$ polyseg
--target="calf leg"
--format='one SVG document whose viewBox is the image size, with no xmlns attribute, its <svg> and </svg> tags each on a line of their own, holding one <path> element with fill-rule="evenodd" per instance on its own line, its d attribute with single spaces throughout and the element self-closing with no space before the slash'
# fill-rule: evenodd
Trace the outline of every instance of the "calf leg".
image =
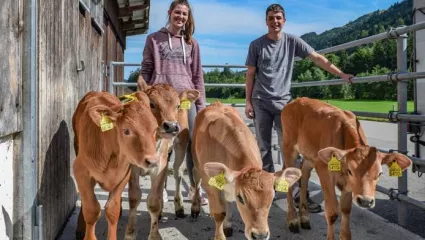
<svg viewBox="0 0 425 240">
<path fill-rule="evenodd" d="M 300 216 L 301 228 L 306 229 L 311 229 L 310 223 L 309 220 L 309 213 L 307 209 L 307 198 L 308 182 L 311 174 L 312 168 L 310 164 L 307 160 L 308 159 L 303 159 L 302 163 L 301 164 L 302 174 L 300 188 L 300 208 L 299 206 Z"/>
<path fill-rule="evenodd" d="M 186 132 L 182 132 L 178 135 L 178 139 L 176 139 L 176 144 L 174 145 L 175 155 L 174 165 L 173 166 L 176 189 L 174 200 L 174 204 L 176 217 L 180 218 L 184 218 L 185 217 L 183 204 L 183 198 L 181 190 L 181 185 L 183 173 L 182 168 L 182 164 L 185 158 L 188 141 L 188 131 L 184 131 Z"/>
<path fill-rule="evenodd" d="M 192 172 L 193 170 L 193 179 L 195 183 L 195 191 L 194 196 L 192 200 L 191 211 L 191 216 L 192 220 L 196 219 L 199 216 L 201 207 L 200 186 L 201 188 L 201 178 L 199 164 L 198 160 L 195 153 L 193 151 L 193 160 L 194 166 Z"/>
<path fill-rule="evenodd" d="M 129 201 L 130 208 L 128 221 L 125 234 L 125 240 L 132 240 L 136 239 L 137 233 L 136 225 L 137 221 L 137 209 L 140 203 L 141 199 L 141 191 L 139 183 L 140 172 L 140 168 L 136 166 L 132 165 L 131 166 L 131 172 L 130 176 L 128 193 Z"/>
<path fill-rule="evenodd" d="M 82 160 L 77 159 L 74 164 L 74 175 L 78 186 L 78 190 L 80 194 L 82 203 L 80 215 L 77 228 L 76 235 L 80 237 L 84 235 L 86 240 L 93 240 L 97 239 L 95 235 L 95 226 L 100 216 L 101 212 L 101 208 L 99 202 L 98 202 L 94 193 L 94 187 L 96 183 L 94 179 L 90 177 L 89 173 L 86 169 L 80 162 Z M 85 235 L 80 231 L 85 229 Z M 85 227 L 81 226 L 85 223 Z"/>
<path fill-rule="evenodd" d="M 167 172 L 168 168 L 165 167 L 157 174 L 154 173 L 150 175 L 151 179 L 151 190 L 147 198 L 147 204 L 150 215 L 151 223 L 149 238 L 149 240 L 156 240 L 161 239 L 158 226 L 159 220 L 161 216 L 163 205 L 163 192 L 165 180 L 167 176 Z"/>
<path fill-rule="evenodd" d="M 214 240 L 225 240 L 226 238 L 223 228 L 223 224 L 226 217 L 226 210 L 223 199 L 220 196 L 220 191 L 206 184 L 205 183 L 205 179 L 203 179 L 202 184 L 203 187 L 207 194 L 208 198 L 210 201 L 210 213 L 213 218 L 214 218 L 216 227 L 215 232 L 215 236 Z"/>
<path fill-rule="evenodd" d="M 350 192 L 342 192 L 340 200 L 341 212 L 342 213 L 341 226 L 340 239 L 343 240 L 351 240 L 350 221 L 350 217 L 352 205 L 352 193 Z"/>
<path fill-rule="evenodd" d="M 327 240 L 335 240 L 334 231 L 334 225 L 338 217 L 338 203 L 335 191 L 335 186 L 331 179 L 331 173 L 327 170 L 327 166 L 318 166 L 316 168 L 320 181 L 325 202 L 325 215 L 327 223 Z"/>
<path fill-rule="evenodd" d="M 298 220 L 296 211 L 294 206 L 293 197 L 293 187 L 289 187 L 287 195 L 286 193 L 287 199 L 287 206 L 288 204 L 287 211 L 287 223 L 290 231 L 296 233 L 300 232 L 299 231 L 299 220 Z M 295 162 L 297 157 L 299 153 L 295 150 L 292 144 L 293 143 L 288 143 L 289 139 L 286 138 L 288 137 L 284 137 L 283 150 L 285 164 L 285 168 L 291 167 L 295 167 Z"/>
<path fill-rule="evenodd" d="M 105 206 L 105 213 L 108 224 L 108 235 L 107 239 L 110 240 L 116 240 L 117 238 L 117 226 L 120 214 L 121 200 L 122 193 L 124 189 L 130 178 L 131 172 L 130 166 L 125 176 L 115 189 L 110 192 L 108 200 Z"/>
<path fill-rule="evenodd" d="M 226 214 L 224 222 L 224 233 L 226 237 L 231 237 L 233 233 L 232 224 L 232 212 L 231 203 L 226 201 Z"/>
</svg>

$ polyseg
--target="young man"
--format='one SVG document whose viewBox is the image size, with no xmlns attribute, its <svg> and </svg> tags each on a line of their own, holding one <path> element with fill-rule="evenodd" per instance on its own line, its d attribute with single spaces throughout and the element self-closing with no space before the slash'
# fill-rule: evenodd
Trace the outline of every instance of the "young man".
<svg viewBox="0 0 425 240">
<path fill-rule="evenodd" d="M 285 12 L 282 6 L 278 4 L 271 4 L 266 11 L 266 23 L 268 27 L 268 33 L 251 42 L 246 62 L 247 69 L 246 78 L 246 106 L 245 113 L 248 119 L 254 119 L 256 134 L 263 162 L 263 170 L 270 172 L 275 172 L 274 168 L 271 149 L 271 141 L 273 122 L 278 135 L 279 146 L 282 146 L 282 128 L 280 115 L 283 107 L 292 100 L 290 90 L 294 61 L 295 57 L 307 58 L 323 69 L 333 74 L 338 76 L 346 82 L 351 82 L 352 75 L 344 73 L 323 56 L 315 52 L 313 48 L 300 38 L 290 34 L 281 31 L 286 21 L 285 16 Z M 314 203 L 308 196 L 308 205 L 307 207 L 310 212 L 321 212 L 321 205 Z M 299 201 L 298 192 L 295 188 L 295 202 Z"/>
</svg>

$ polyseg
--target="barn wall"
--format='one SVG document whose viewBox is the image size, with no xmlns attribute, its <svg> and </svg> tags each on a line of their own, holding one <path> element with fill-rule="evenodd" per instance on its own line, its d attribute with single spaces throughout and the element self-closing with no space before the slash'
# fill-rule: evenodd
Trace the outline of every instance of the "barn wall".
<svg viewBox="0 0 425 240">
<path fill-rule="evenodd" d="M 75 153 L 73 147 L 73 140 L 72 117 L 79 100 L 90 90 L 100 90 L 101 68 L 103 39 L 101 33 L 93 27 L 90 12 L 80 12 L 78 1 L 67 1 L 45 0 L 40 2 L 39 11 L 39 47 L 39 67 L 38 71 L 39 81 L 39 174 L 39 185 L 38 194 L 39 204 L 43 206 L 43 233 L 44 239 L 54 239 L 67 219 L 75 204 L 77 197 L 76 188 L 72 175 L 72 164 L 75 158 Z M 83 60 L 85 68 L 81 71 L 76 71 L 80 67 Z"/>
</svg>

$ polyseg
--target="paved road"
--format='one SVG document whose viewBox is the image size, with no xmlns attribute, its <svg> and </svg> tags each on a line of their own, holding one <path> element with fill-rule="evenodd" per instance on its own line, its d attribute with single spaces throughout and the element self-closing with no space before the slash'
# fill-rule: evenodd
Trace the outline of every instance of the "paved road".
<svg viewBox="0 0 425 240">
<path fill-rule="evenodd" d="M 351 218 L 351 228 L 354 239 L 368 240 L 409 239 L 425 239 L 425 210 L 420 210 L 414 207 L 408 207 L 409 215 L 407 226 L 403 228 L 396 224 L 397 220 L 397 202 L 390 200 L 385 194 L 376 193 L 377 206 L 372 211 L 364 210 L 354 207 Z M 213 220 L 208 216 L 209 211 L 208 206 L 204 207 L 199 220 L 192 223 L 189 218 L 181 219 L 175 219 L 172 198 L 174 194 L 174 179 L 170 176 L 168 180 L 168 192 L 170 201 L 165 206 L 164 211 L 165 219 L 160 225 L 160 229 L 163 239 L 211 239 L 214 234 L 214 227 Z M 299 234 L 292 234 L 287 231 L 286 218 L 286 194 L 280 194 L 278 199 L 272 206 L 269 219 L 269 223 L 271 231 L 271 239 L 326 239 L 326 223 L 323 213 L 311 214 L 312 230 L 308 231 L 303 231 Z M 379 148 L 386 149 L 397 149 L 397 128 L 395 124 L 362 121 L 369 143 Z M 149 215 L 146 209 L 146 199 L 149 187 L 149 178 L 145 177 L 141 183 L 143 190 L 142 201 L 138 209 L 138 239 L 147 239 L 149 228 Z M 409 195 L 420 201 L 425 201 L 425 177 L 419 178 L 409 170 L 408 178 L 409 184 Z M 78 200 L 76 210 L 74 211 L 64 229 L 63 233 L 58 239 L 64 240 L 73 239 L 80 202 Z M 123 215 L 119 223 L 119 239 L 123 239 L 125 227 L 128 217 L 128 202 L 126 190 L 123 196 Z M 313 173 L 310 184 L 310 190 L 314 200 L 324 205 L 318 181 L 317 175 Z M 234 235 L 231 239 L 244 239 L 243 232 L 243 224 L 235 207 Z M 388 169 L 384 167 L 384 175 L 379 184 L 387 188 L 397 188 L 397 179 L 388 177 Z M 99 239 L 106 239 L 107 227 L 103 212 L 96 230 Z M 107 199 L 107 193 L 96 187 L 97 196 L 103 207 Z M 184 195 L 185 197 L 188 189 L 188 179 L 186 175 L 183 186 Z M 186 200 L 184 204 L 186 213 L 190 213 L 190 203 Z M 409 152 L 413 152 L 413 145 L 409 143 L 408 148 Z M 275 133 L 272 141 L 277 142 Z M 339 219 L 336 232 L 339 233 Z M 277 152 L 275 152 L 275 160 L 277 163 Z M 242 113 L 243 109 L 237 109 Z M 277 165 L 275 169 L 281 169 Z"/>
</svg>

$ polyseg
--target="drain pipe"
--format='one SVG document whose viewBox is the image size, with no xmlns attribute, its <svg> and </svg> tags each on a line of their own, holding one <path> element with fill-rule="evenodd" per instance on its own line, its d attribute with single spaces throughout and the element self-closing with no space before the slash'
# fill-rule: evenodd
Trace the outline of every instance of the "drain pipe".
<svg viewBox="0 0 425 240">
<path fill-rule="evenodd" d="M 17 164 L 17 178 L 18 184 L 16 210 L 18 219 L 21 219 L 18 226 L 14 227 L 15 232 L 14 236 L 21 236 L 23 240 L 42 239 L 39 234 L 42 229 L 36 226 L 38 217 L 36 208 L 37 204 L 38 174 L 38 79 L 37 81 L 38 74 L 37 53 L 38 45 L 37 32 L 38 0 L 25 0 L 23 6 L 23 19 L 24 25 L 22 42 L 23 40 L 22 69 L 22 124 L 23 130 L 21 133 L 22 149 L 20 158 Z"/>
</svg>

